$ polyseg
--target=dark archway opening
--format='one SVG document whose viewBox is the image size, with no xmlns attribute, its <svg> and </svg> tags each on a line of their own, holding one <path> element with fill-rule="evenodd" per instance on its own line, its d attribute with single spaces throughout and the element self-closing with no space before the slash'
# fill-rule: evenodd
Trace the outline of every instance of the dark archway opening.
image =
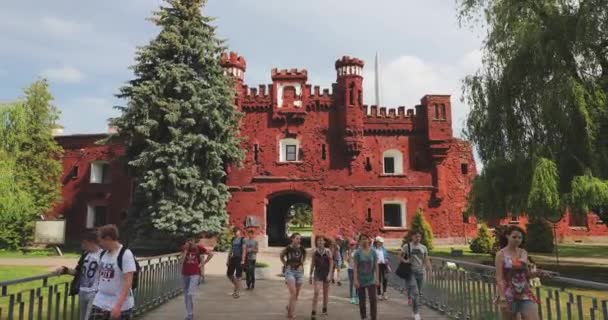
<svg viewBox="0 0 608 320">
<path fill-rule="evenodd" d="M 299 193 L 287 193 L 285 194 L 277 195 L 270 198 L 267 206 L 266 219 L 266 231 L 268 238 L 268 242 L 269 246 L 286 246 L 289 242 L 289 227 L 290 219 L 293 215 L 293 209 L 294 205 L 303 204 L 308 206 L 312 209 L 312 202 L 310 198 L 303 194 Z M 305 234 L 303 236 L 303 243 L 306 247 L 310 247 L 310 236 Z"/>
</svg>

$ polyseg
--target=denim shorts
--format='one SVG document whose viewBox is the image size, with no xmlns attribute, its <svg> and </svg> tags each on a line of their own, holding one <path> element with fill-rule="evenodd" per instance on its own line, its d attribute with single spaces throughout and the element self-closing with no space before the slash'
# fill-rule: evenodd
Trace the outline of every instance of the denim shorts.
<svg viewBox="0 0 608 320">
<path fill-rule="evenodd" d="M 285 277 L 285 281 L 286 283 L 290 282 L 294 282 L 297 284 L 303 284 L 304 280 L 304 272 L 287 268 L 284 275 Z"/>
<path fill-rule="evenodd" d="M 535 302 L 531 300 L 514 300 L 512 304 L 512 313 L 515 315 L 519 313 L 523 313 L 531 308 L 535 308 Z"/>
</svg>

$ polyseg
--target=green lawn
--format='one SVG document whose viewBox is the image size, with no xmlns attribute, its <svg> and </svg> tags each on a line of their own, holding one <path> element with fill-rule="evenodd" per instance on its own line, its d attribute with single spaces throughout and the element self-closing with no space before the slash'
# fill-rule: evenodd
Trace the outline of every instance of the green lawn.
<svg viewBox="0 0 608 320">
<path fill-rule="evenodd" d="M 60 257 L 56 255 L 54 250 L 50 249 L 42 249 L 40 250 L 34 250 L 27 252 L 18 251 L 14 251 L 0 250 L 0 258 L 29 258 L 52 257 Z M 68 258 L 75 258 L 79 257 L 79 253 L 72 251 L 63 252 L 63 257 Z M 1 260 L 0 263 L 1 265 Z"/>
<path fill-rule="evenodd" d="M 23 318 L 28 318 L 30 314 L 28 310 L 30 303 L 30 294 L 34 294 L 33 311 L 32 315 L 37 315 L 37 311 L 40 305 L 44 317 L 48 316 L 47 311 L 49 311 L 48 304 L 48 298 L 49 287 L 53 287 L 53 303 L 50 309 L 51 314 L 55 315 L 58 311 L 60 316 L 64 314 L 63 303 L 69 282 L 73 278 L 70 276 L 48 278 L 47 287 L 43 287 L 43 280 L 30 281 L 25 283 L 7 286 L 7 296 L 0 295 L 0 314 L 7 315 L 9 308 L 9 302 L 12 295 L 14 299 L 18 299 L 21 292 L 21 299 L 24 303 L 24 307 Z M 0 266 L 0 282 L 5 281 L 46 274 L 52 270 L 48 267 L 30 266 Z M 74 304 L 78 301 L 68 296 L 67 305 L 69 311 Z M 16 309 L 14 309 L 15 317 L 19 316 L 18 309 L 19 304 L 15 304 Z M 55 303 L 58 297 L 60 300 L 60 305 L 58 309 Z M 37 293 L 37 288 L 41 288 Z"/>
</svg>

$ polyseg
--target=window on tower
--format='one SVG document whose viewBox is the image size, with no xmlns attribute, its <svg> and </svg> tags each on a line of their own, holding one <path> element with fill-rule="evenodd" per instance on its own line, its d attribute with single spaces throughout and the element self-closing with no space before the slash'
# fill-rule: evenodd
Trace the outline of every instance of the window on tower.
<svg viewBox="0 0 608 320">
<path fill-rule="evenodd" d="M 383 153 L 383 174 L 388 175 L 396 175 L 403 174 L 403 157 L 402 153 L 398 150 L 392 149 L 393 150 L 388 150 Z"/>
<path fill-rule="evenodd" d="M 91 162 L 90 183 L 97 184 L 106 184 L 111 182 L 110 173 L 110 164 L 105 161 L 96 161 L 92 163 Z"/>
<path fill-rule="evenodd" d="M 350 84 L 349 89 L 349 105 L 354 105 L 355 86 L 355 85 L 354 81 L 353 83 Z"/>
<path fill-rule="evenodd" d="M 86 226 L 89 229 L 105 225 L 107 222 L 107 207 L 103 205 L 88 205 L 87 209 L 87 213 Z"/>
<path fill-rule="evenodd" d="M 291 138 L 281 139 L 279 147 L 280 151 L 279 160 L 281 162 L 294 162 L 299 160 L 300 152 L 300 142 L 296 139 Z"/>
</svg>

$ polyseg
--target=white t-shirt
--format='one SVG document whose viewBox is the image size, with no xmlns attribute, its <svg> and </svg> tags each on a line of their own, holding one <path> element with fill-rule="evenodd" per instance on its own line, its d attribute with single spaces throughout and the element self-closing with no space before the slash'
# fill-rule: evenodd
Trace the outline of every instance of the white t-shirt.
<svg viewBox="0 0 608 320">
<path fill-rule="evenodd" d="M 376 255 L 378 259 L 378 263 L 380 264 L 384 264 L 386 263 L 384 255 L 384 251 L 382 247 L 380 248 L 378 248 L 374 247 L 374 251 L 376 252 Z"/>
<path fill-rule="evenodd" d="M 98 291 L 92 304 L 102 310 L 111 311 L 115 305 L 118 299 L 124 283 L 123 275 L 127 273 L 136 271 L 135 259 L 132 253 L 129 249 L 125 250 L 122 260 L 122 272 L 117 263 L 117 258 L 122 246 L 121 246 L 113 253 L 106 252 L 101 259 L 100 266 L 101 264 L 99 279 Z M 132 290 L 130 290 L 127 298 L 121 307 L 121 311 L 131 310 L 134 306 L 134 299 Z"/>
<path fill-rule="evenodd" d="M 428 255 L 428 249 L 422 243 L 415 244 L 412 242 L 410 242 L 411 257 L 410 258 L 411 262 L 412 270 L 417 271 L 424 271 L 425 262 Z M 405 244 L 402 248 L 402 252 L 407 252 L 408 248 L 408 244 Z"/>
<path fill-rule="evenodd" d="M 98 284 L 99 280 L 99 272 L 100 268 L 99 264 L 100 254 L 104 251 L 100 248 L 97 252 L 93 252 L 89 253 L 85 256 L 81 271 L 80 280 L 80 286 L 79 291 L 81 292 L 88 293 L 97 291 Z"/>
</svg>

